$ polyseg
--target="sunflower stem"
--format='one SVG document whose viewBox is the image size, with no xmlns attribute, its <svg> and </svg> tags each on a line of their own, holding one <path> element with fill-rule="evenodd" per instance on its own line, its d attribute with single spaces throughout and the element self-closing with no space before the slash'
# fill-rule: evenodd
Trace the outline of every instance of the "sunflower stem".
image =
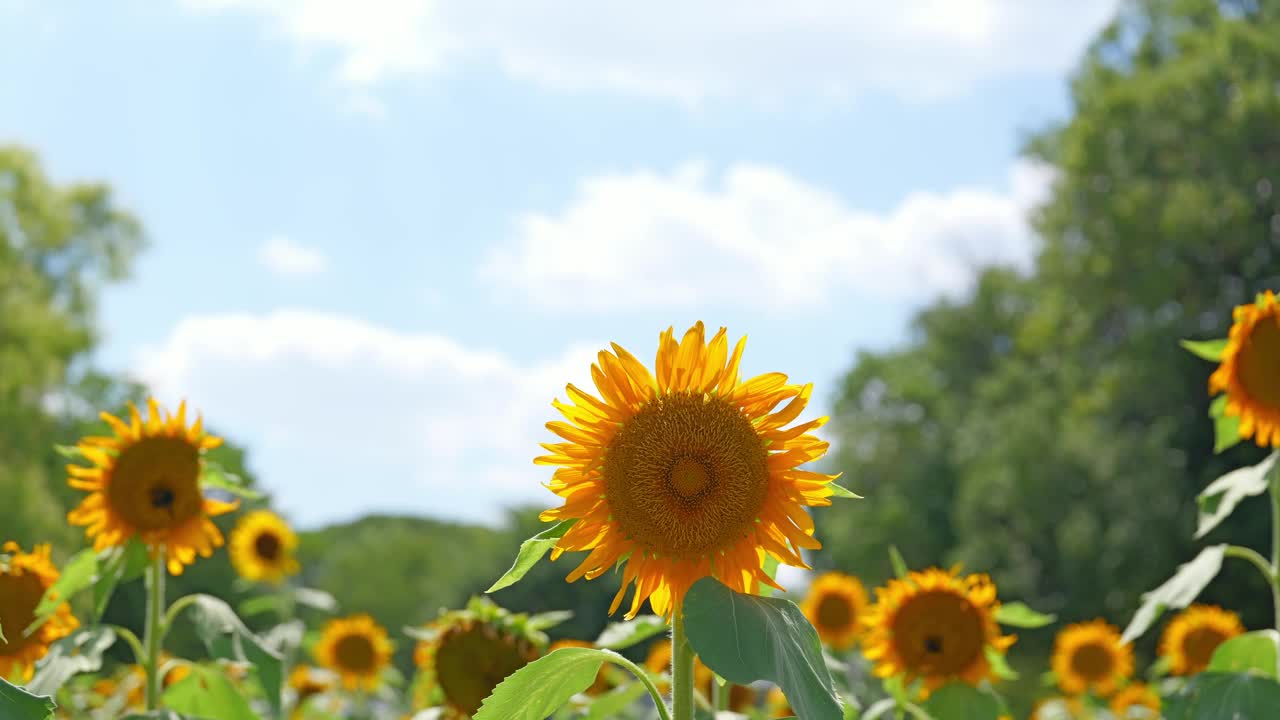
<svg viewBox="0 0 1280 720">
<path fill-rule="evenodd" d="M 678 609 L 673 613 L 672 648 L 672 710 L 673 720 L 693 720 L 694 703 L 693 699 L 694 652 L 686 637 L 682 612 Z"/>
<path fill-rule="evenodd" d="M 1276 628 L 1280 630 L 1280 465 L 1271 469 L 1270 487 L 1269 491 L 1272 507 L 1272 548 L 1269 581 L 1272 592 Z"/>
<path fill-rule="evenodd" d="M 159 670 L 160 651 L 164 632 L 164 623 L 162 619 L 164 602 L 165 568 L 164 549 L 162 546 L 156 553 L 146 575 L 147 603 L 144 630 L 144 641 L 146 645 L 145 669 L 146 673 L 145 702 L 147 711 L 158 709 L 161 684 Z"/>
</svg>

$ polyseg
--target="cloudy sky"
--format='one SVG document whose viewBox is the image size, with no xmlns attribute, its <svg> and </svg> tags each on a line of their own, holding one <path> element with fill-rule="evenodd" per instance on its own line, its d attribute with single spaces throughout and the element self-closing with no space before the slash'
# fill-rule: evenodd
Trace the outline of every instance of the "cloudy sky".
<svg viewBox="0 0 1280 720">
<path fill-rule="evenodd" d="M 1026 266 L 1035 246 L 1023 216 L 1044 192 L 1049 176 L 1017 156 L 1027 134 L 1066 116 L 1066 79 L 1084 46 L 1114 10 L 1116 0 L 964 0 L 642 3 L 560 0 L 125 0 L 0 0 L 0 141 L 32 146 L 57 180 L 104 179 L 145 223 L 151 243 L 129 284 L 108 290 L 101 309 L 105 338 L 98 363 L 145 379 L 166 404 L 188 397 L 214 427 L 250 449 L 252 465 L 292 519 L 307 527 L 382 510 L 493 522 L 506 505 L 555 500 L 539 484 L 548 474 L 530 463 L 565 382 L 585 383 L 593 353 L 611 340 L 651 358 L 659 330 L 700 320 L 749 336 L 744 371 L 779 370 L 813 383 L 820 412 L 858 350 L 902 343 L 911 312 L 936 296 L 964 294 L 976 266 L 993 261 Z"/>
</svg>

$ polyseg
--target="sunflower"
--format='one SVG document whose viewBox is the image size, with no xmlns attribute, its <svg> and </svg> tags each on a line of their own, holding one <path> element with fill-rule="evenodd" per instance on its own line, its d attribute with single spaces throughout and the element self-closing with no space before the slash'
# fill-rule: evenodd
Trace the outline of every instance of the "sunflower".
<svg viewBox="0 0 1280 720">
<path fill-rule="evenodd" d="M 1076 695 L 1091 690 L 1101 697 L 1108 697 L 1117 690 L 1119 682 L 1129 678 L 1134 670 L 1131 645 L 1121 642 L 1120 631 L 1100 618 L 1090 622 L 1070 625 L 1058 633 L 1051 662 L 1052 669 L 1063 692 L 1069 695 Z"/>
<path fill-rule="evenodd" d="M 994 616 L 1000 605 L 996 598 L 996 588 L 987 575 L 977 574 L 959 577 L 956 570 L 929 569 L 910 573 L 907 578 L 890 580 L 885 588 L 876 589 L 877 601 L 865 614 L 864 655 L 875 663 L 874 674 L 882 678 L 904 673 L 908 682 L 922 677 L 926 694 L 954 679 L 973 685 L 995 676 L 986 656 L 988 647 L 1002 653 L 1015 642 L 1016 636 L 1002 636 Z"/>
<path fill-rule="evenodd" d="M 1227 417 L 1240 417 L 1239 433 L 1241 438 L 1253 438 L 1260 447 L 1280 447 L 1280 305 L 1272 291 L 1266 291 L 1252 304 L 1237 306 L 1234 311 L 1234 320 L 1219 366 L 1209 379 L 1209 394 L 1228 393 L 1224 413 Z"/>
<path fill-rule="evenodd" d="M 584 692 L 589 696 L 598 696 L 608 691 L 613 685 L 608 670 L 613 666 L 609 663 L 603 663 L 592 686 Z M 548 651 L 549 653 L 562 648 L 594 648 L 593 643 L 572 639 L 563 639 L 552 643 Z"/>
<path fill-rule="evenodd" d="M 5 637 L 0 643 L 0 678 L 10 678 L 17 669 L 24 680 L 30 680 L 34 671 L 34 663 L 46 654 L 50 644 L 70 634 L 79 624 L 67 603 L 60 604 L 44 623 L 28 635 L 25 631 L 36 621 L 36 610 L 48 589 L 59 579 L 60 573 L 50 560 L 50 545 L 36 545 L 31 553 L 23 553 L 15 542 L 8 541 L 0 549 L 3 553 L 0 557 L 0 627 Z"/>
<path fill-rule="evenodd" d="M 790 705 L 781 688 L 774 686 L 767 694 L 765 703 L 769 718 L 783 718 L 792 717 L 796 714 Z"/>
<path fill-rule="evenodd" d="M 856 641 L 860 627 L 860 619 L 867 605 L 867 594 L 862 584 L 856 577 L 836 572 L 830 572 L 817 577 L 810 586 L 808 593 L 801 606 L 802 611 L 816 629 L 822 641 L 835 650 L 845 650 L 853 646 Z"/>
<path fill-rule="evenodd" d="M 297 536 L 282 518 L 267 510 L 256 510 L 242 517 L 230 536 L 229 551 L 232 563 L 238 574 L 248 580 L 278 583 L 286 576 L 296 574 L 300 568 L 293 555 L 297 545 Z"/>
<path fill-rule="evenodd" d="M 1212 605 L 1192 605 L 1173 619 L 1165 629 L 1160 642 L 1159 653 L 1170 660 L 1170 672 L 1176 675 L 1192 675 L 1200 673 L 1207 667 L 1214 652 L 1221 643 L 1244 632 L 1245 628 L 1236 613 Z"/>
<path fill-rule="evenodd" d="M 1161 700 L 1158 694 L 1149 686 L 1140 682 L 1135 682 L 1127 685 L 1116 693 L 1110 702 L 1110 706 L 1115 716 L 1122 720 L 1133 717 L 1152 718 L 1159 717 L 1161 706 Z M 1136 714 L 1133 708 L 1142 708 Z"/>
<path fill-rule="evenodd" d="M 825 423 L 826 417 L 785 428 L 805 409 L 813 385 L 790 385 L 785 374 L 768 373 L 743 382 L 738 379 L 744 337 L 729 354 L 725 328 L 704 343 L 704 325 L 699 321 L 677 343 L 671 328 L 661 334 L 653 373 L 617 343 L 601 353 L 590 371 L 602 400 L 570 384 L 565 391 L 574 404 L 552 403 L 570 422 L 549 422 L 546 427 L 568 442 L 542 445 L 551 453 L 535 459 L 535 463 L 559 466 L 547 487 L 565 500 L 563 506 L 542 512 L 543 521 L 574 521 L 552 552 L 553 561 L 565 551 L 590 551 L 567 580 L 593 579 L 625 561 L 624 577 L 609 612 L 616 612 L 630 584 L 636 587 L 627 617 L 634 617 L 647 598 L 656 613 L 667 616 L 680 607 L 686 590 L 700 577 L 713 576 L 739 592 L 755 592 L 761 583 L 779 587 L 761 566 L 766 553 L 787 564 L 807 568 L 799 550 L 820 548 L 805 506 L 830 505 L 832 476 L 796 468 L 823 455 L 829 444 L 807 433 Z"/>
<path fill-rule="evenodd" d="M 314 654 L 319 664 L 336 672 L 340 677 L 343 686 L 350 690 L 360 689 L 373 690 L 377 688 L 382 671 L 390 664 L 393 646 L 384 629 L 367 614 L 359 614 L 344 618 L 331 620 L 326 624 L 321 637 L 314 650 Z"/>
<path fill-rule="evenodd" d="M 178 576 L 197 556 L 207 557 L 224 541 L 221 533 L 209 518 L 233 510 L 237 505 L 204 498 L 199 485 L 202 452 L 220 446 L 222 439 L 204 433 L 199 416 L 189 428 L 185 421 L 186 405 L 183 401 L 176 415 L 163 414 L 154 399 L 148 401 L 149 417 L 144 420 L 134 405 L 130 404 L 130 423 L 104 412 L 100 416 L 114 431 L 115 437 L 84 437 L 77 448 L 94 467 L 67 465 L 68 481 L 72 488 L 91 491 L 68 516 L 69 523 L 86 526 L 86 536 L 94 540 L 95 551 L 122 545 L 137 534 L 155 555 L 166 550 L 168 571 Z"/>
</svg>

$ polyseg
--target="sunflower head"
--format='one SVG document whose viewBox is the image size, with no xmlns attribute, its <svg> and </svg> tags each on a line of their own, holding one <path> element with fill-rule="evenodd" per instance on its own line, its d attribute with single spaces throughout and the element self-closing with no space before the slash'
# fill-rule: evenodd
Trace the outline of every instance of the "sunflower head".
<svg viewBox="0 0 1280 720">
<path fill-rule="evenodd" d="M 326 625 L 314 650 L 315 658 L 320 665 L 337 673 L 343 686 L 350 690 L 360 689 L 373 690 L 378 687 L 382 673 L 390 664 L 394 648 L 384 629 L 367 614 L 359 614 L 344 618 L 331 620 Z"/>
<path fill-rule="evenodd" d="M 294 667 L 289 676 L 288 681 L 289 686 L 296 695 L 295 706 L 300 706 L 313 696 L 325 693 L 333 689 L 335 685 L 335 679 L 332 673 L 309 665 L 301 664 Z"/>
<path fill-rule="evenodd" d="M 1245 628 L 1236 613 L 1211 605 L 1192 605 L 1173 619 L 1166 628 L 1160 642 L 1159 653 L 1170 660 L 1170 671 L 1176 675 L 1191 675 L 1200 673 L 1207 667 L 1214 652 L 1221 643 L 1244 632 Z"/>
<path fill-rule="evenodd" d="M 906 578 L 894 578 L 876 592 L 876 603 L 865 614 L 864 655 L 875 663 L 874 673 L 879 677 L 903 675 L 908 683 L 921 678 L 926 693 L 955 679 L 973 685 L 996 676 L 987 658 L 988 648 L 1001 653 L 1014 643 L 1016 637 L 1002 635 L 994 616 L 999 607 L 995 586 L 985 574 L 959 576 L 957 570 L 930 569 L 910 573 Z"/>
<path fill-rule="evenodd" d="M 242 517 L 230 535 L 229 551 L 232 563 L 238 574 L 248 580 L 278 583 L 286 577 L 298 573 L 299 566 L 294 556 L 298 541 L 296 535 L 285 521 L 275 514 L 267 510 L 255 510 Z"/>
<path fill-rule="evenodd" d="M 546 635 L 527 626 L 528 615 L 510 613 L 486 598 L 472 598 L 466 609 L 445 612 L 426 629 L 432 639 L 421 641 L 415 651 L 415 660 L 419 667 L 421 684 L 429 705 L 443 706 L 448 718 L 470 718 L 480 707 L 483 701 L 503 679 L 539 657 L 547 645 Z"/>
<path fill-rule="evenodd" d="M 803 612 L 817 631 L 821 640 L 835 650 L 845 650 L 853 646 L 862 627 L 861 618 L 867 606 L 867 594 L 862 584 L 856 577 L 836 572 L 831 572 L 818 576 L 813 582 L 801 606 Z"/>
<path fill-rule="evenodd" d="M 1133 674 L 1132 648 L 1128 643 L 1122 643 L 1120 630 L 1100 618 L 1090 622 L 1069 625 L 1057 634 L 1051 665 L 1062 691 L 1070 696 L 1090 691 L 1102 697 L 1108 697 L 1116 691 L 1121 683 Z"/>
<path fill-rule="evenodd" d="M 1220 365 L 1209 378 L 1209 394 L 1226 393 L 1225 416 L 1240 418 L 1239 431 L 1241 439 L 1253 438 L 1260 447 L 1280 448 L 1280 305 L 1272 291 L 1265 291 L 1254 303 L 1236 306 L 1227 344 L 1221 356 Z"/>
<path fill-rule="evenodd" d="M 788 427 L 806 406 L 813 386 L 788 384 L 785 374 L 769 373 L 741 382 L 738 369 L 746 338 L 741 339 L 730 353 L 724 327 L 707 343 L 701 321 L 676 340 L 672 328 L 661 334 L 653 372 L 618 344 L 600 353 L 591 371 L 599 398 L 570 384 L 565 390 L 572 403 L 552 403 L 569 422 L 548 422 L 547 427 L 566 441 L 543 446 L 551 453 L 535 459 L 535 463 L 558 466 L 548 487 L 565 501 L 562 506 L 542 512 L 543 521 L 575 521 L 552 552 L 552 560 L 568 550 L 589 552 L 567 580 L 593 579 L 624 562 L 623 579 L 610 611 L 617 611 L 629 586 L 636 587 L 627 615 L 633 618 L 647 599 L 657 614 L 668 616 L 681 605 L 684 593 L 700 577 L 713 576 L 739 592 L 755 592 L 761 583 L 778 587 L 762 567 L 765 552 L 792 566 L 806 567 L 799 550 L 821 547 L 813 536 L 814 526 L 804 507 L 830 504 L 832 476 L 801 470 L 798 466 L 823 456 L 829 444 L 808 433 L 826 422 L 823 418 Z"/>
<path fill-rule="evenodd" d="M 1110 703 L 1110 707 L 1114 715 L 1121 720 L 1130 720 L 1147 719 L 1154 720 L 1160 716 L 1161 704 L 1160 696 L 1147 684 L 1139 682 L 1134 682 L 1127 685 L 1115 694 Z"/>
<path fill-rule="evenodd" d="M 0 626 L 6 638 L 0 641 L 0 678 L 8 678 L 18 671 L 24 680 L 30 680 L 34 670 L 34 663 L 45 655 L 50 644 L 68 635 L 79 626 L 68 604 L 62 602 L 47 620 L 28 636 L 25 632 L 36 619 L 36 610 L 48 589 L 59 579 L 60 573 L 50 560 L 50 545 L 36 545 L 31 553 L 24 553 L 16 543 L 9 541 L 0 546 Z"/>
<path fill-rule="evenodd" d="M 221 445 L 221 439 L 204 433 L 201 418 L 187 426 L 185 401 L 174 415 L 162 411 L 154 399 L 150 399 L 146 419 L 131 403 L 129 423 L 103 411 L 101 416 L 115 434 L 108 437 L 89 436 L 81 439 L 77 449 L 93 466 L 67 465 L 71 487 L 90 492 L 68 516 L 69 523 L 85 526 L 96 550 L 123 545 L 131 538 L 138 535 L 154 554 L 165 553 L 170 574 L 177 575 L 198 556 L 207 557 L 224 542 L 221 533 L 209 518 L 233 510 L 237 505 L 204 498 L 200 486 L 203 452 Z"/>
</svg>

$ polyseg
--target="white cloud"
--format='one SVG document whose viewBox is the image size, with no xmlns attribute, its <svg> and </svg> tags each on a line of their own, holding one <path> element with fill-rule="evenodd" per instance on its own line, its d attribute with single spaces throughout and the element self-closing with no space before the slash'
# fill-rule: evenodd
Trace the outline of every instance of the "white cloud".
<svg viewBox="0 0 1280 720">
<path fill-rule="evenodd" d="M 237 10 L 262 16 L 273 29 L 306 50 L 337 51 L 339 79 L 352 86 L 368 85 L 396 77 L 422 77 L 463 62 L 496 63 L 509 74 L 550 88 L 601 89 L 694 102 L 710 97 L 740 96 L 769 100 L 808 95 L 847 97 L 874 90 L 918 100 L 965 93 L 978 83 L 1006 76 L 1062 71 L 1071 65 L 1088 40 L 1115 11 L 1117 0 L 1030 2 L 1023 0 L 921 0 L 896 6 L 876 0 L 816 0 L 798 3 L 658 0 L 646 3 L 557 0 L 372 0 L 357 3 L 340 0 L 181 0 L 185 5 L 205 12 Z"/>
<path fill-rule="evenodd" d="M 735 164 L 715 179 L 704 164 L 693 162 L 666 176 L 647 172 L 597 177 L 584 181 L 569 206 L 554 214 L 529 214 L 519 220 L 513 237 L 490 251 L 480 274 L 503 292 L 513 292 L 544 306 L 607 309 L 631 306 L 686 307 L 696 303 L 730 303 L 769 307 L 814 305 L 842 288 L 889 300 L 918 300 L 940 294 L 958 294 L 971 286 L 975 268 L 996 261 L 1026 268 L 1032 258 L 1033 242 L 1025 214 L 1047 190 L 1050 174 L 1043 168 L 1019 162 L 1011 169 L 1006 190 L 963 188 L 944 193 L 913 192 L 888 213 L 880 214 L 852 208 L 835 195 L 773 168 Z"/>
<path fill-rule="evenodd" d="M 258 261 L 266 268 L 277 275 L 292 276 L 308 276 L 322 273 L 328 268 L 328 259 L 321 251 L 300 244 L 287 237 L 281 236 L 273 236 L 264 242 L 258 249 Z"/>
</svg>

